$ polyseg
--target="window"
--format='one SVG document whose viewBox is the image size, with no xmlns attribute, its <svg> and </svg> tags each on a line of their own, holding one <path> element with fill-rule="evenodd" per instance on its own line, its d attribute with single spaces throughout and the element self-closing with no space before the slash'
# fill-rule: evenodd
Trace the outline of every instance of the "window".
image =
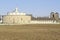
<svg viewBox="0 0 60 40">
<path fill-rule="evenodd" d="M 22 17 L 21 20 L 22 22 Z"/>
</svg>

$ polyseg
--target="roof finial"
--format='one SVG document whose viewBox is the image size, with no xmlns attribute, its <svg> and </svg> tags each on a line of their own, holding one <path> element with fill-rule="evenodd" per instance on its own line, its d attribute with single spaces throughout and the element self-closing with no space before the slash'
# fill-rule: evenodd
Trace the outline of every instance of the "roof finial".
<svg viewBox="0 0 60 40">
<path fill-rule="evenodd" d="M 18 12 L 18 8 L 17 9 L 16 7 L 15 12 Z"/>
</svg>

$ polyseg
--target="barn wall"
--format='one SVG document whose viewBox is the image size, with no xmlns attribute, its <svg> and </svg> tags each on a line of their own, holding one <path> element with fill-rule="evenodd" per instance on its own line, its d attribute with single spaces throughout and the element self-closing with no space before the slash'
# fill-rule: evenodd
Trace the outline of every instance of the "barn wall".
<svg viewBox="0 0 60 40">
<path fill-rule="evenodd" d="M 3 19 L 3 23 L 13 24 L 17 24 L 28 23 L 31 21 L 31 16 L 21 16 L 23 15 L 19 16 L 20 15 L 16 16 L 18 15 L 11 16 L 13 15 L 6 15 L 8 16 L 4 16 Z"/>
</svg>

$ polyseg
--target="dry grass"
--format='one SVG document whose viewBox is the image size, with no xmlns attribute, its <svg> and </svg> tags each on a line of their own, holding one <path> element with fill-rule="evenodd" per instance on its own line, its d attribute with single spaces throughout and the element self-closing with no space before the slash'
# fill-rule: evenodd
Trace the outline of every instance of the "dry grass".
<svg viewBox="0 0 60 40">
<path fill-rule="evenodd" d="M 34 25 L 30 24 L 32 25 L 6 25 L 2 26 L 1 24 L 0 29 L 0 40 L 60 40 L 60 24 L 52 24 L 54 25 L 50 24 L 45 24 L 47 25 L 43 24 L 34 24 L 36 25 L 32 24 Z"/>
</svg>

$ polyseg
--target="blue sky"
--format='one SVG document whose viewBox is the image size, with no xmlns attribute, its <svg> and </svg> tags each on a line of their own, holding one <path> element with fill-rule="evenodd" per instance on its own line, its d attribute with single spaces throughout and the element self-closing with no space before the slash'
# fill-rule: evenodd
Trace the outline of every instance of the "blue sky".
<svg viewBox="0 0 60 40">
<path fill-rule="evenodd" d="M 0 0 L 0 15 L 7 14 L 7 12 L 13 11 L 16 7 L 18 7 L 20 12 L 25 12 L 29 14 L 33 14 L 35 16 L 49 16 L 50 12 L 53 12 L 51 11 L 55 12 L 59 12 L 60 14 L 60 0 Z"/>
</svg>

